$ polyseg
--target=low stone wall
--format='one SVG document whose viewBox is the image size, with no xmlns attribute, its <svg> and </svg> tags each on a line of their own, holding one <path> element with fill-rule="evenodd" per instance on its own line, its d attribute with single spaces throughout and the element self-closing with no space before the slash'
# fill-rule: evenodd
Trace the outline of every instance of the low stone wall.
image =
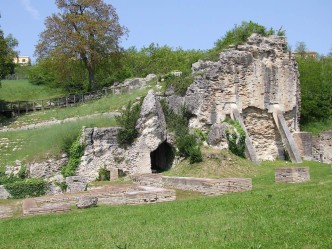
<svg viewBox="0 0 332 249">
<path fill-rule="evenodd" d="M 0 205 L 0 219 L 4 218 L 8 218 L 13 216 L 13 207 L 8 206 Z"/>
<path fill-rule="evenodd" d="M 40 205 L 38 205 L 39 203 L 35 200 L 37 199 L 26 199 L 22 201 L 23 214 L 24 216 L 31 215 L 41 214 L 56 213 L 60 213 L 70 211 L 70 204 L 66 203 L 54 203 L 50 204 L 48 203 Z"/>
<path fill-rule="evenodd" d="M 275 171 L 275 182 L 298 183 L 301 182 L 309 181 L 310 179 L 309 167 L 284 167 L 282 168 L 276 168 Z"/>
<path fill-rule="evenodd" d="M 252 180 L 249 178 L 228 178 L 216 179 L 204 178 L 182 177 L 177 177 L 163 176 L 156 174 L 146 174 L 142 175 L 137 175 L 132 177 L 133 181 L 137 183 L 142 185 L 155 186 L 165 186 L 174 188 L 178 189 L 195 191 L 203 193 L 205 195 L 221 195 L 226 193 L 247 191 L 252 189 Z"/>
<path fill-rule="evenodd" d="M 69 193 L 51 196 L 47 196 L 25 199 L 22 204 L 23 210 L 23 215 L 28 215 L 63 212 L 70 211 L 70 206 L 75 205 L 79 202 L 81 198 L 88 197 L 96 197 L 98 200 L 98 204 L 119 205 L 133 205 L 155 203 L 173 201 L 176 199 L 175 190 L 160 188 L 145 186 L 122 185 L 112 186 L 107 186 L 90 190 L 82 193 Z"/>
</svg>

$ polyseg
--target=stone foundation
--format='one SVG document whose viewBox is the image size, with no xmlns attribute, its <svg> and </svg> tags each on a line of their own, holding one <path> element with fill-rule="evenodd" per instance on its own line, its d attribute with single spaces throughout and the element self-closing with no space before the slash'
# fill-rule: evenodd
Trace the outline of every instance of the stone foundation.
<svg viewBox="0 0 332 249">
<path fill-rule="evenodd" d="M 252 180 L 249 178 L 232 178 L 214 179 L 204 178 L 182 177 L 175 177 L 163 176 L 155 174 L 146 174 L 144 175 L 137 175 L 133 177 L 133 181 L 137 183 L 142 185 L 157 186 L 165 186 L 174 188 L 178 189 L 194 191 L 202 193 L 205 195 L 222 195 L 226 193 L 239 192 L 250 190 L 252 189 Z"/>
<path fill-rule="evenodd" d="M 309 168 L 307 167 L 288 167 L 286 168 L 276 168 L 275 171 L 275 182 L 298 183 L 301 182 L 305 182 L 310 180 Z"/>
<path fill-rule="evenodd" d="M 69 193 L 58 195 L 25 199 L 22 204 L 23 210 L 23 215 L 30 215 L 52 213 L 56 213 L 70 211 L 70 205 L 76 205 L 82 198 L 89 197 L 94 197 L 98 199 L 98 204 L 119 205 L 131 205 L 155 203 L 173 201 L 176 199 L 175 190 L 144 186 L 121 185 L 117 186 L 112 186 L 107 186 L 100 188 L 92 189 L 89 191 L 82 193 Z"/>
</svg>

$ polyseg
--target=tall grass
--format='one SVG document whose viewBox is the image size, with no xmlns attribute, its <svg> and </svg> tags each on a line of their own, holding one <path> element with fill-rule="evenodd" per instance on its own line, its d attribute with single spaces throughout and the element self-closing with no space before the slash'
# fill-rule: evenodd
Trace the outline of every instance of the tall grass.
<svg viewBox="0 0 332 249">
<path fill-rule="evenodd" d="M 331 166 L 312 162 L 306 162 L 311 171 L 311 181 L 307 183 L 296 184 L 274 183 L 274 167 L 284 165 L 284 162 L 275 162 L 271 164 L 263 164 L 254 175 L 254 187 L 252 191 L 213 197 L 197 197 L 193 199 L 153 205 L 131 206 L 101 206 L 87 210 L 77 210 L 70 213 L 59 215 L 49 215 L 34 217 L 9 219 L 0 221 L 0 231 L 1 247 L 6 248 L 274 248 L 331 248 L 332 242 L 332 222 L 331 207 L 332 201 Z"/>
<path fill-rule="evenodd" d="M 64 123 L 30 130 L 18 131 L 12 131 L 0 133 L 0 152 L 1 156 L 0 161 L 0 168 L 8 164 L 12 166 L 15 160 L 23 160 L 24 162 L 37 161 L 51 157 L 56 157 L 62 154 L 66 148 L 77 137 L 83 126 L 90 127 L 106 127 L 115 126 L 115 119 L 101 116 L 100 117 L 88 118 L 75 122 Z"/>
<path fill-rule="evenodd" d="M 7 101 L 28 101 L 59 97 L 67 94 L 63 90 L 56 88 L 50 88 L 43 85 L 39 86 L 31 84 L 28 80 L 2 80 L 2 86 L 0 92 L 0 100 Z"/>
</svg>

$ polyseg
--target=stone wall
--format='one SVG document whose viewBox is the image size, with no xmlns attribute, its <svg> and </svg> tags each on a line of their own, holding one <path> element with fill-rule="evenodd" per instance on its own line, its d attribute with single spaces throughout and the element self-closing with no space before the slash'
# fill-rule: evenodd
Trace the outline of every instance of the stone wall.
<svg viewBox="0 0 332 249">
<path fill-rule="evenodd" d="M 178 189 L 194 191 L 203 193 L 205 195 L 221 195 L 226 193 L 247 191 L 252 189 L 252 180 L 249 178 L 229 178 L 215 179 L 205 178 L 183 177 L 176 177 L 164 176 L 156 174 L 147 174 L 143 175 L 137 175 L 132 177 L 133 181 L 141 185 L 154 186 L 164 186 Z"/>
<path fill-rule="evenodd" d="M 193 72 L 196 76 L 194 83 L 189 87 L 184 98 L 189 111 L 192 115 L 190 126 L 208 131 L 213 124 L 220 123 L 227 117 L 232 117 L 232 110 L 231 106 L 235 104 L 242 115 L 244 123 L 255 147 L 259 160 L 271 160 L 284 158 L 284 150 L 278 130 L 271 114 L 273 105 L 278 104 L 285 117 L 289 130 L 293 132 L 299 129 L 298 121 L 299 117 L 300 99 L 299 76 L 296 61 L 287 50 L 287 43 L 284 37 L 272 36 L 267 38 L 254 34 L 248 39 L 247 44 L 221 52 L 219 61 L 215 62 L 208 61 L 206 62 L 200 61 L 192 65 Z"/>
<path fill-rule="evenodd" d="M 314 137 L 310 132 L 295 132 L 293 135 L 294 139 L 297 144 L 298 148 L 300 149 L 301 155 L 305 160 L 313 160 L 325 163 L 332 164 L 332 131 L 325 131 Z"/>
<path fill-rule="evenodd" d="M 111 172 L 111 179 L 116 178 L 112 173 L 118 170 L 127 174 L 134 174 L 151 173 L 151 153 L 155 151 L 162 145 L 172 146 L 167 143 L 167 134 L 165 118 L 160 104 L 159 99 L 153 91 L 149 91 L 148 95 L 144 99 L 141 110 L 140 116 L 136 124 L 136 129 L 138 132 L 138 137 L 133 144 L 125 149 L 120 147 L 117 141 L 117 134 L 121 127 L 101 128 L 84 128 L 81 137 L 81 142 L 86 144 L 84 153 L 79 167 L 77 171 L 77 175 L 87 177 L 90 182 L 98 178 L 98 172 L 101 167 Z"/>
<path fill-rule="evenodd" d="M 296 183 L 308 181 L 310 180 L 310 176 L 309 169 L 308 167 L 285 167 L 283 168 L 276 168 L 275 171 L 275 181 L 277 182 Z"/>
</svg>

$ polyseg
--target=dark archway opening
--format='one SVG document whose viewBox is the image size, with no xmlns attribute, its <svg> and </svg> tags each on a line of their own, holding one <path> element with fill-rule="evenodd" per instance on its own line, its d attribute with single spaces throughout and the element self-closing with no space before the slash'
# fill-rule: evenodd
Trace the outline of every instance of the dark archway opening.
<svg viewBox="0 0 332 249">
<path fill-rule="evenodd" d="M 172 166 L 175 156 L 175 151 L 173 147 L 165 141 L 159 145 L 158 148 L 150 153 L 151 163 L 151 167 L 152 173 L 160 173 L 169 170 Z"/>
</svg>

